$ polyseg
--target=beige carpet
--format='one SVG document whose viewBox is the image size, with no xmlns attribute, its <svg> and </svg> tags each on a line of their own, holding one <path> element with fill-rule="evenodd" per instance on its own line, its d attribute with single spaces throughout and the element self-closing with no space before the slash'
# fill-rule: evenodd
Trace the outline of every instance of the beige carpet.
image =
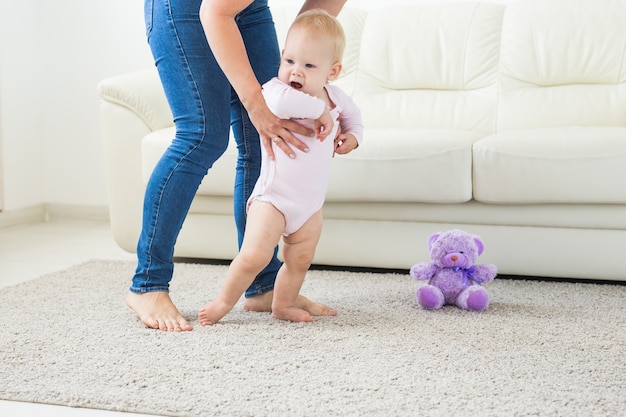
<svg viewBox="0 0 626 417">
<path fill-rule="evenodd" d="M 245 312 L 239 306 L 218 325 L 204 328 L 197 324 L 196 310 L 215 294 L 226 266 L 177 264 L 171 293 L 175 301 L 196 327 L 192 332 L 171 334 L 145 329 L 122 302 L 134 265 L 125 261 L 92 261 L 4 290 L 0 296 L 1 337 L 0 399 L 45 403 L 172 416 L 544 416 L 626 416 L 626 286 L 539 282 L 498 279 L 487 285 L 493 300 L 487 312 L 470 313 L 451 307 L 435 312 L 418 309 L 413 300 L 416 284 L 407 275 L 325 271 L 311 271 L 305 283 L 304 294 L 338 308 L 338 317 L 317 319 L 313 324 L 292 324 L 271 319 L 268 314 Z"/>
</svg>

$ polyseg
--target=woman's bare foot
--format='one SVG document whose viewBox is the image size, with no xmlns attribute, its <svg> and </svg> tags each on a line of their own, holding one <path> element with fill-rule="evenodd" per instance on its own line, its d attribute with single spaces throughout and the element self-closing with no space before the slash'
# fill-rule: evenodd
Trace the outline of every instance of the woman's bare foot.
<svg viewBox="0 0 626 417">
<path fill-rule="evenodd" d="M 137 294 L 129 291 L 126 296 L 126 304 L 136 313 L 138 317 L 147 327 L 167 331 L 191 331 L 193 328 L 182 315 L 174 305 L 168 293 L 162 291 Z"/>
<path fill-rule="evenodd" d="M 225 315 L 232 309 L 232 307 L 222 302 L 218 299 L 214 299 L 201 308 L 198 313 L 198 318 L 202 326 L 212 325 L 216 323 Z"/>
<path fill-rule="evenodd" d="M 294 307 L 305 311 L 311 316 L 337 316 L 337 311 L 330 307 L 310 300 L 302 295 L 299 294 Z M 272 312 L 273 290 L 254 297 L 246 298 L 243 304 L 243 308 L 248 311 L 265 312 Z"/>
</svg>

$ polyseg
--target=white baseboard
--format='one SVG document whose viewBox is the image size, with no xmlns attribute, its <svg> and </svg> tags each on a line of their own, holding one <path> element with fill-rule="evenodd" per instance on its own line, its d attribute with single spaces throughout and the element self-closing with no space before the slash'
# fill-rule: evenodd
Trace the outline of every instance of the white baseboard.
<svg viewBox="0 0 626 417">
<path fill-rule="evenodd" d="M 71 219 L 82 220 L 102 221 L 109 222 L 109 208 L 106 206 L 85 206 L 73 205 L 51 204 L 46 204 L 46 210 L 47 220 Z"/>
<path fill-rule="evenodd" d="M 57 220 L 84 220 L 109 222 L 109 209 L 105 206 L 84 206 L 56 204 L 43 204 L 14 210 L 4 211 L 0 212 L 0 228 L 27 224 L 47 222 Z"/>
<path fill-rule="evenodd" d="M 7 227 L 25 224 L 38 223 L 46 221 L 45 209 L 45 205 L 39 205 L 15 210 L 11 210 L 0 212 L 0 227 Z"/>
</svg>

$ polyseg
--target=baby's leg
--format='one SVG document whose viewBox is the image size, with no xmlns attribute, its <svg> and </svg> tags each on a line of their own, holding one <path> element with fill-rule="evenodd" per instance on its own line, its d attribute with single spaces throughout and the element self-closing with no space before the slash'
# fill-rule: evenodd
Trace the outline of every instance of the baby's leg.
<svg viewBox="0 0 626 417">
<path fill-rule="evenodd" d="M 322 222 L 322 214 L 319 210 L 296 232 L 284 238 L 283 253 L 283 264 L 277 275 L 272 304 L 272 316 L 279 319 L 297 322 L 309 322 L 313 321 L 312 315 L 298 303 L 298 298 L 303 281 L 312 261 L 321 232 Z"/>
<path fill-rule="evenodd" d="M 255 276 L 268 264 L 285 226 L 284 216 L 270 203 L 255 201 L 249 206 L 248 217 L 244 237 L 240 251 L 229 267 L 221 290 L 218 296 L 199 310 L 198 317 L 201 325 L 211 325 L 217 322 L 232 309 L 253 281 Z"/>
</svg>

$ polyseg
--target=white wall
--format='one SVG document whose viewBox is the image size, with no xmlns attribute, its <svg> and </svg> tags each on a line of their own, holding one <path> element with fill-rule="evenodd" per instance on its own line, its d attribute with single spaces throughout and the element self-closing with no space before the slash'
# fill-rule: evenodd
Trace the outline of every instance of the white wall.
<svg viewBox="0 0 626 417">
<path fill-rule="evenodd" d="M 22 197 L 20 203 L 26 205 L 41 201 L 43 189 L 40 166 L 43 162 L 43 154 L 40 150 L 37 141 L 40 108 L 38 102 L 40 88 L 40 63 L 38 55 L 39 46 L 37 42 L 37 26 L 33 18 L 38 8 L 34 2 L 12 2 L 8 0 L 1 0 L 0 7 L 0 111 L 3 169 L 4 207 L 10 209 L 15 201 L 14 195 L 19 193 Z"/>
<path fill-rule="evenodd" d="M 3 175 L 4 210 L 10 211 L 46 203 L 54 204 L 104 207 L 108 204 L 99 129 L 98 100 L 96 84 L 105 77 L 153 66 L 152 60 L 144 35 L 143 0 L 113 0 L 97 1 L 75 0 L 34 0 L 28 1 L 0 0 L 0 140 Z M 442 0 L 349 0 L 346 6 L 367 8 L 400 3 L 432 3 Z M 294 0 L 271 0 L 271 4 L 292 6 L 301 3 Z M 515 0 L 491 0 L 500 3 L 509 3 Z"/>
<path fill-rule="evenodd" d="M 144 36 L 142 0 L 112 0 L 100 1 L 68 0 L 39 0 L 24 2 L 0 0 L 0 135 L 3 163 L 4 209 L 8 211 L 46 203 L 91 206 L 107 206 L 107 200 L 99 128 L 97 82 L 108 76 L 145 68 L 152 65 L 152 59 Z"/>
</svg>

